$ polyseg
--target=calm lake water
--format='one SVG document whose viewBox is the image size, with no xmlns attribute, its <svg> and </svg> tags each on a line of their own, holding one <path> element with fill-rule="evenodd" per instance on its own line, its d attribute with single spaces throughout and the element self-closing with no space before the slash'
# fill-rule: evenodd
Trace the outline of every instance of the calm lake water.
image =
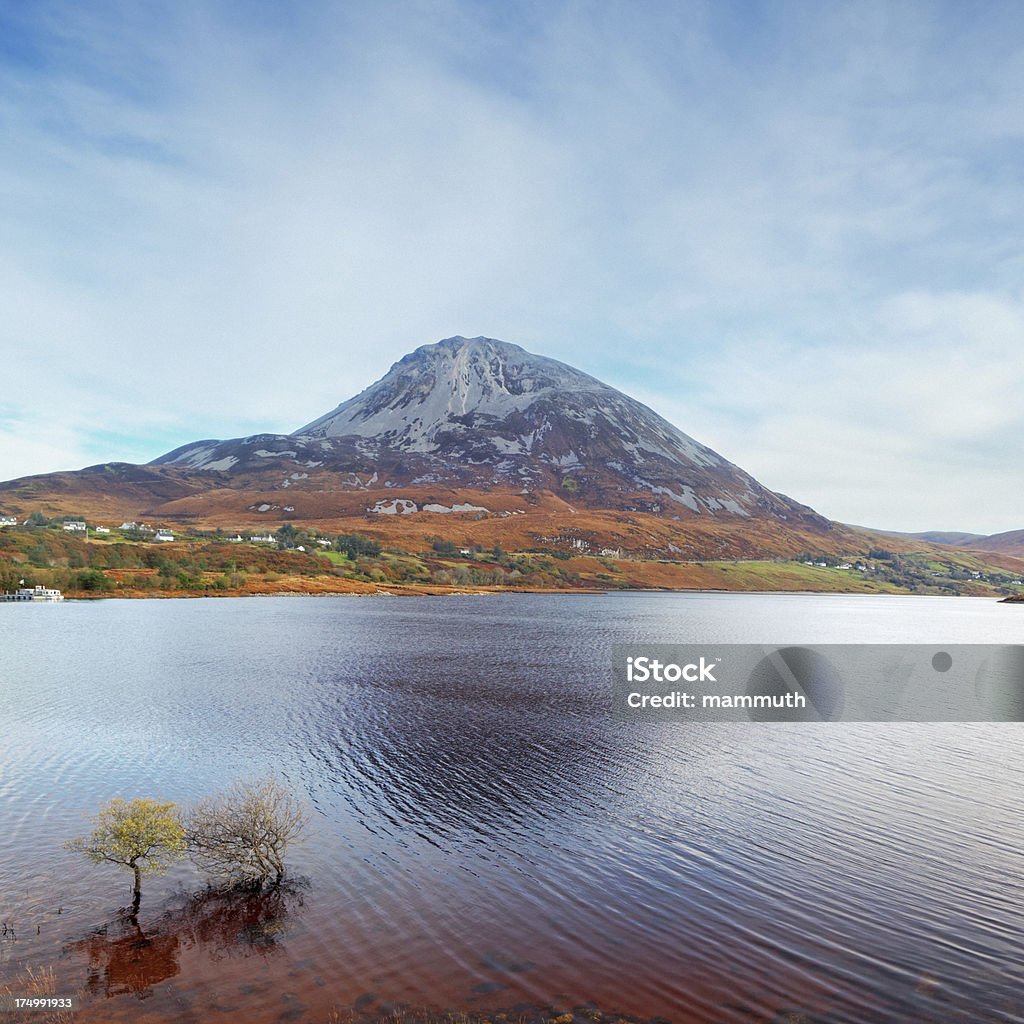
<svg viewBox="0 0 1024 1024">
<path fill-rule="evenodd" d="M 613 642 L 1024 643 L 1024 609 L 979 599 L 843 596 L 621 594 L 605 596 L 513 595 L 445 598 L 114 601 L 0 607 L 0 932 L 0 983 L 27 965 L 54 964 L 62 991 L 82 991 L 85 1021 L 327 1021 L 333 1007 L 375 1012 L 390 1004 L 479 1009 L 541 1003 L 566 1008 L 592 1002 L 607 1010 L 684 1022 L 819 1021 L 1024 1021 L 1024 726 L 1013 724 L 636 724 L 610 718 L 610 649 Z M 128 875 L 63 851 L 61 842 L 86 830 L 85 817 L 112 796 L 157 795 L 187 803 L 237 778 L 272 770 L 281 773 L 314 807 L 313 835 L 291 858 L 305 885 L 270 902 L 194 901 L 201 880 L 187 864 L 146 883 L 138 929 L 117 916 L 130 897 Z"/>
</svg>

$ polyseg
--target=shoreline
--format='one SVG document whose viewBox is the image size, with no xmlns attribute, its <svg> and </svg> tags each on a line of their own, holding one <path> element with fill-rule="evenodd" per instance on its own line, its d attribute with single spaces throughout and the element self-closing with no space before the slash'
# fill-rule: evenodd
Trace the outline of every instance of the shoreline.
<svg viewBox="0 0 1024 1024">
<path fill-rule="evenodd" d="M 368 589 L 331 590 L 321 589 L 265 591 L 210 592 L 136 591 L 117 593 L 66 592 L 63 600 L 78 602 L 155 600 L 153 601 L 292 597 L 297 598 L 348 598 L 497 596 L 506 595 L 607 596 L 612 594 L 719 595 L 736 595 L 798 597 L 815 597 L 836 596 L 897 598 L 906 597 L 945 599 L 971 598 L 1005 604 L 1024 604 L 1024 597 L 977 594 L 918 594 L 907 592 L 867 592 L 855 590 L 818 591 L 812 590 L 733 590 L 722 588 L 623 588 L 609 589 L 563 588 L 483 588 L 477 589 L 426 587 L 418 588 L 406 585 Z M 61 602 L 8 602 L 26 604 L 59 603 Z"/>
<path fill-rule="evenodd" d="M 384 549 L 380 542 L 354 534 L 328 538 L 331 550 L 319 551 L 323 538 L 300 537 L 307 545 L 235 545 L 221 538 L 193 537 L 161 545 L 126 538 L 102 541 L 77 539 L 39 528 L 0 532 L 0 591 L 40 585 L 62 591 L 69 599 L 222 596 L 349 594 L 408 596 L 503 593 L 886 593 L 1004 597 L 1024 590 L 1024 559 L 991 563 L 969 554 L 900 554 L 881 549 L 869 555 L 821 556 L 816 561 L 800 556 L 671 560 L 663 558 L 615 557 L 563 550 L 462 547 L 436 540 L 424 550 Z"/>
</svg>

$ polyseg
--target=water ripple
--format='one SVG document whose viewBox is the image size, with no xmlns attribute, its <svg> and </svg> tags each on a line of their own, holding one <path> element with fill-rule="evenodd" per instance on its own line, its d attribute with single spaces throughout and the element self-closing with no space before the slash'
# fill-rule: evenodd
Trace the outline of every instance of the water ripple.
<svg viewBox="0 0 1024 1024">
<path fill-rule="evenodd" d="M 505 597 L 486 600 L 111 602 L 63 607 L 58 634 L 52 617 L 0 615 L 4 655 L 0 715 L 0 875 L 6 882 L 0 918 L 20 925 L 16 942 L 0 943 L 0 972 L 61 957 L 64 947 L 107 921 L 124 899 L 125 879 L 61 850 L 99 802 L 114 795 L 163 794 L 186 802 L 236 776 L 274 768 L 310 796 L 315 835 L 295 856 L 311 887 L 279 939 L 264 948 L 213 949 L 196 929 L 182 932 L 171 977 L 152 983 L 147 1020 L 176 1020 L 183 1003 L 229 986 L 247 1021 L 277 1019 L 264 1008 L 266 991 L 300 984 L 310 1021 L 355 1000 L 475 1007 L 596 1002 L 625 1012 L 720 1024 L 756 1021 L 912 1022 L 1022 1021 L 1024 894 L 1024 751 L 1016 725 L 891 725 L 643 726 L 609 720 L 607 655 L 612 643 L 648 640 L 1021 642 L 1020 616 L 1008 637 L 1005 610 L 989 602 L 698 595 L 625 595 L 605 598 Z M 174 931 L 180 918 L 162 909 L 173 892 L 199 883 L 184 865 L 146 891 L 150 927 Z M 129 1006 L 115 999 L 97 1019 L 132 1019 Z"/>
</svg>

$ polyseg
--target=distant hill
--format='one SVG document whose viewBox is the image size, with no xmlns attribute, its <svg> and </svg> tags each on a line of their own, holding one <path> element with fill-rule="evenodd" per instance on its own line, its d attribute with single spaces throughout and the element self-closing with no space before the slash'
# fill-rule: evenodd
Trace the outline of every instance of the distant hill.
<svg viewBox="0 0 1024 1024">
<path fill-rule="evenodd" d="M 980 540 L 983 536 L 982 534 L 959 534 L 955 532 L 936 529 L 930 529 L 921 534 L 901 534 L 900 537 L 911 537 L 917 541 L 929 541 L 933 544 L 950 544 L 958 546 L 968 544 L 972 541 Z"/>
<path fill-rule="evenodd" d="M 910 533 L 894 531 L 876 531 L 900 537 L 923 540 L 934 543 L 960 546 L 977 539 L 981 539 L 984 535 L 973 533 L 945 531 L 930 531 Z"/>
<path fill-rule="evenodd" d="M 985 536 L 979 537 L 966 542 L 963 546 L 975 549 L 1012 555 L 1024 558 L 1024 529 Z"/>
<path fill-rule="evenodd" d="M 967 534 L 950 530 L 931 529 L 917 534 L 905 534 L 893 529 L 875 529 L 874 534 L 916 541 L 925 541 L 931 544 L 943 544 L 972 551 L 988 551 L 999 554 L 1024 558 L 1024 529 L 1013 529 L 1001 534 Z M 860 529 L 867 527 L 850 527 Z"/>
<path fill-rule="evenodd" d="M 873 532 L 899 538 L 923 540 L 930 543 L 947 545 L 967 549 L 1007 554 L 1024 558 L 1024 529 L 991 535 L 963 532 L 941 531 L 931 531 L 912 533 L 877 530 Z"/>
</svg>

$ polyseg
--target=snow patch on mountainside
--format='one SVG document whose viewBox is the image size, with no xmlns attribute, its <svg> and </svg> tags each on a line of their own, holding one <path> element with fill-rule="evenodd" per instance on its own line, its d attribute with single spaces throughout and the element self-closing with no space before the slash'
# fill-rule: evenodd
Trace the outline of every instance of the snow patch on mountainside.
<svg viewBox="0 0 1024 1024">
<path fill-rule="evenodd" d="M 474 512 L 489 513 L 487 508 L 467 503 L 456 503 L 450 507 L 434 503 L 429 503 L 422 506 L 422 511 L 439 514 Z"/>
<path fill-rule="evenodd" d="M 373 514 L 394 515 L 399 515 L 412 514 L 418 512 L 418 507 L 415 502 L 408 499 L 395 498 L 395 499 L 378 501 L 374 506 L 367 509 L 368 512 Z"/>
<path fill-rule="evenodd" d="M 667 487 L 657 486 L 644 481 L 638 481 L 653 493 L 667 496 L 677 503 L 684 505 L 694 512 L 700 512 L 699 497 L 688 485 L 681 485 L 681 492 L 676 492 Z"/>
</svg>

